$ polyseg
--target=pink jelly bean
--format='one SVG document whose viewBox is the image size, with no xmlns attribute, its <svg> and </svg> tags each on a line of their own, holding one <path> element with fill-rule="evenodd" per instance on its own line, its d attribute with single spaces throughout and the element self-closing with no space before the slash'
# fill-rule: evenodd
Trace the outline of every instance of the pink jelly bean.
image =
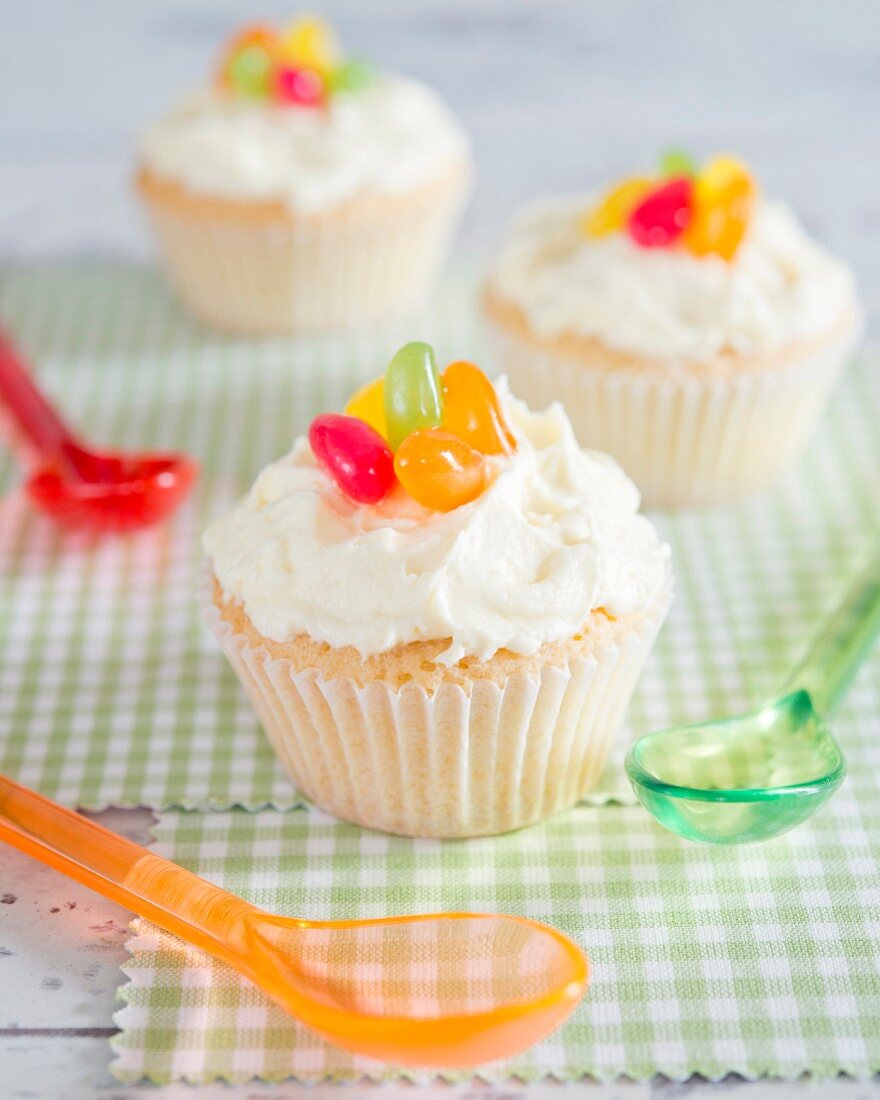
<svg viewBox="0 0 880 1100">
<path fill-rule="evenodd" d="M 633 210 L 628 219 L 627 228 L 632 239 L 641 246 L 647 248 L 665 248 L 675 243 L 689 225 L 693 210 L 693 180 L 689 177 L 680 177 L 663 184 L 650 192 Z"/>
<path fill-rule="evenodd" d="M 312 107 L 320 106 L 324 98 L 323 84 L 319 76 L 312 70 L 283 66 L 278 69 L 275 78 L 275 91 L 277 100 L 285 104 Z"/>
<path fill-rule="evenodd" d="M 317 461 L 333 479 L 343 493 L 356 502 L 370 504 L 378 502 L 390 492 L 395 482 L 393 455 L 386 442 L 372 427 L 357 418 L 338 414 L 323 414 L 313 421 L 309 430 L 309 442 Z"/>
</svg>

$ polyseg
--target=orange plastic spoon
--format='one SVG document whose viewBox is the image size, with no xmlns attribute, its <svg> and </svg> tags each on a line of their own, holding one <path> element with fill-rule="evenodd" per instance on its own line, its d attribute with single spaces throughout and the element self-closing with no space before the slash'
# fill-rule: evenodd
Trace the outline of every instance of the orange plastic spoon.
<svg viewBox="0 0 880 1100">
<path fill-rule="evenodd" d="M 466 1067 L 519 1053 L 545 1036 L 569 1015 L 587 989 L 588 965 L 584 953 L 562 933 L 526 918 L 488 914 L 454 913 L 343 922 L 315 922 L 269 914 L 44 797 L 0 776 L 0 839 L 138 913 L 233 966 L 301 1022 L 342 1048 L 387 1062 L 435 1067 Z"/>
</svg>

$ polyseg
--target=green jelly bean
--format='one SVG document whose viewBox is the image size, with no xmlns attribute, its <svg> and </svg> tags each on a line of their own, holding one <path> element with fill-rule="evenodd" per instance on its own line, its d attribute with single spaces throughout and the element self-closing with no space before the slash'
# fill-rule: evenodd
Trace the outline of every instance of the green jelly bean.
<svg viewBox="0 0 880 1100">
<path fill-rule="evenodd" d="M 272 59 L 266 49 L 259 45 L 246 46 L 234 55 L 229 64 L 228 74 L 231 85 L 239 95 L 261 98 L 268 96 L 272 65 Z"/>
<path fill-rule="evenodd" d="M 695 176 L 697 172 L 697 166 L 692 156 L 682 149 L 669 149 L 662 154 L 660 160 L 660 170 L 662 176 L 667 177 Z"/>
<path fill-rule="evenodd" d="M 330 80 L 330 88 L 332 92 L 344 92 L 355 93 L 361 91 L 372 83 L 376 77 L 375 69 L 367 62 L 356 59 L 351 59 L 344 62 L 331 73 Z"/>
<path fill-rule="evenodd" d="M 415 341 L 402 346 L 391 360 L 387 369 L 384 391 L 384 405 L 389 442 L 394 451 L 412 431 L 441 425 L 443 411 L 443 387 L 432 347 L 425 342 Z"/>
</svg>

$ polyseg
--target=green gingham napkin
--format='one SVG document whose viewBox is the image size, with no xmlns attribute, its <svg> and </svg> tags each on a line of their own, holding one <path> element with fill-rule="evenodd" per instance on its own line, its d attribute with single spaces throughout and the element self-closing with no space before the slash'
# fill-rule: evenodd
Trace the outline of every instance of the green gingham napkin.
<svg viewBox="0 0 880 1100">
<path fill-rule="evenodd" d="M 0 770 L 71 804 L 169 807 L 294 806 L 296 797 L 265 745 L 246 701 L 197 617 L 193 596 L 199 573 L 198 535 L 207 520 L 246 488 L 259 466 L 282 452 L 319 409 L 339 407 L 358 382 L 380 371 L 393 347 L 416 334 L 435 341 L 441 358 L 481 354 L 470 311 L 470 282 L 451 281 L 418 322 L 349 341 L 242 341 L 208 336 L 185 321 L 153 273 L 105 264 L 87 268 L 5 272 L 0 283 L 0 314 L 69 415 L 105 443 L 186 448 L 201 460 L 205 474 L 190 504 L 165 528 L 118 541 L 61 533 L 10 490 L 18 478 L 10 459 L 0 461 L 0 747 Z M 851 762 L 851 779 L 815 823 L 764 847 L 728 852 L 685 847 L 629 807 L 580 808 L 536 829 L 499 839 L 445 844 L 390 839 L 333 823 L 315 811 L 165 815 L 158 834 L 161 850 L 271 907 L 314 917 L 461 907 L 505 909 L 551 920 L 584 942 L 596 970 L 591 995 L 572 1023 L 515 1066 L 495 1067 L 496 1076 L 724 1073 L 868 1072 L 880 1068 L 877 769 L 880 764 L 880 668 L 876 659 L 860 679 L 837 725 Z M 726 510 L 659 518 L 676 557 L 677 601 L 629 718 L 635 731 L 739 708 L 778 684 L 852 568 L 880 510 L 880 372 L 868 356 L 852 368 L 801 467 L 775 492 Z M 351 1076 L 365 1069 L 315 1042 L 221 970 L 146 929 L 135 939 L 117 1070 L 124 1077 Z M 619 769 L 612 766 L 600 797 L 623 792 Z"/>
<path fill-rule="evenodd" d="M 20 475 L 12 457 L 0 449 L 0 771 L 65 803 L 98 810 L 109 805 L 161 808 L 292 807 L 299 799 L 271 752 L 242 691 L 199 617 L 194 596 L 204 568 L 198 538 L 206 523 L 246 490 L 261 466 L 284 453 L 318 411 L 341 407 L 357 385 L 381 372 L 394 348 L 415 335 L 435 341 L 440 358 L 482 357 L 472 315 L 473 279 L 456 277 L 437 293 L 428 312 L 414 321 L 367 334 L 323 340 L 239 340 L 211 335 L 191 324 L 172 301 L 157 274 L 139 267 L 101 263 L 89 267 L 7 270 L 0 279 L 0 317 L 63 410 L 92 440 L 110 445 L 185 449 L 200 459 L 203 475 L 192 499 L 167 526 L 121 540 L 66 533 L 32 510 L 18 490 Z M 632 714 L 640 731 L 684 712 L 654 674 Z M 627 796 L 616 767 L 591 799 Z"/>
<path fill-rule="evenodd" d="M 495 838 L 451 842 L 417 841 L 364 831 L 309 808 L 290 812 L 164 813 L 156 832 L 158 851 L 270 910 L 318 919 L 347 919 L 449 909 L 510 912 L 548 921 L 574 937 L 590 954 L 593 972 L 588 998 L 561 1030 L 519 1058 L 480 1069 L 484 1079 L 594 1076 L 598 1078 L 707 1075 L 864 1075 L 880 1070 L 880 804 L 876 789 L 878 718 L 880 662 L 874 662 L 871 681 L 862 681 L 840 729 L 852 755 L 852 777 L 833 803 L 801 830 L 761 846 L 726 850 L 688 845 L 653 825 L 638 806 L 582 806 L 525 831 Z M 138 922 L 118 1022 L 113 1072 L 121 1081 L 223 1080 L 427 1076 L 352 1057 L 300 1027 L 235 972 L 144 922 Z"/>
</svg>

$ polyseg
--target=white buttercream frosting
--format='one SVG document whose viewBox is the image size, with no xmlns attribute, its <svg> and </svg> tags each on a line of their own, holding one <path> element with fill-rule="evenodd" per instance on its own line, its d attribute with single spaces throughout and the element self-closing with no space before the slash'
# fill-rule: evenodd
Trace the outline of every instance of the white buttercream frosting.
<svg viewBox="0 0 880 1100">
<path fill-rule="evenodd" d="M 561 405 L 536 414 L 511 397 L 503 381 L 498 392 L 519 447 L 511 458 L 499 459 L 500 473 L 480 498 L 448 513 L 427 511 L 398 489 L 377 507 L 351 503 L 316 463 L 306 440 L 298 439 L 289 455 L 263 469 L 249 493 L 205 532 L 204 546 L 225 594 L 241 601 L 258 632 L 281 643 L 303 633 L 336 647 L 352 645 L 365 657 L 417 640 L 452 639 L 440 660 L 452 664 L 466 655 L 486 659 L 502 648 L 527 656 L 545 643 L 573 636 L 600 606 L 615 616 L 648 609 L 669 582 L 669 550 L 639 510 L 639 491 L 610 457 L 579 448 Z"/>
<path fill-rule="evenodd" d="M 598 196 L 544 202 L 527 210 L 515 224 L 492 272 L 491 283 L 496 292 L 522 309 L 534 334 L 548 339 L 567 334 L 598 338 L 608 347 L 649 357 L 672 360 L 708 360 L 727 350 L 744 356 L 773 351 L 793 342 L 826 335 L 856 303 L 852 271 L 812 240 L 787 205 L 759 198 L 748 233 L 732 263 L 713 256 L 696 257 L 684 249 L 645 249 L 621 231 L 598 239 L 585 237 L 580 222 Z"/>
<path fill-rule="evenodd" d="M 162 178 L 174 181 L 197 193 L 246 200 L 279 200 L 295 211 L 314 212 L 366 193 L 400 193 L 430 181 L 469 156 L 466 134 L 438 96 L 425 85 L 408 78 L 383 74 L 364 90 L 331 95 L 325 108 L 308 108 L 259 102 L 208 89 L 195 93 L 145 131 L 140 142 L 141 164 Z"/>
</svg>

